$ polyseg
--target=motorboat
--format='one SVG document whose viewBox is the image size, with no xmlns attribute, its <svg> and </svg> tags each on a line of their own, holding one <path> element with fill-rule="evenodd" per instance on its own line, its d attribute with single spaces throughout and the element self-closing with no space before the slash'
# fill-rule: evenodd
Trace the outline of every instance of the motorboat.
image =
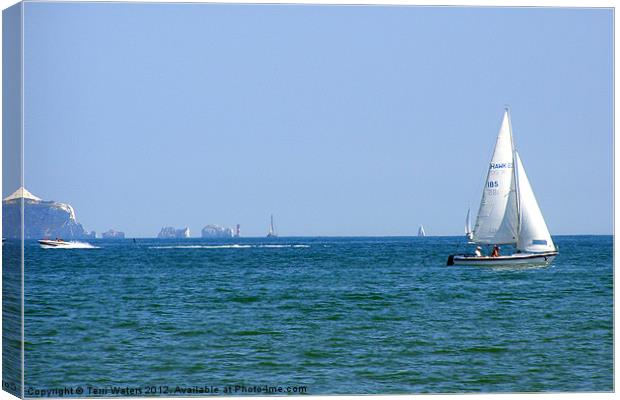
<svg viewBox="0 0 620 400">
<path fill-rule="evenodd" d="M 42 248 L 63 248 L 72 247 L 75 243 L 73 242 L 65 241 L 61 239 L 56 239 L 52 240 L 48 239 L 41 239 L 43 240 L 38 240 L 38 242 Z"/>
</svg>

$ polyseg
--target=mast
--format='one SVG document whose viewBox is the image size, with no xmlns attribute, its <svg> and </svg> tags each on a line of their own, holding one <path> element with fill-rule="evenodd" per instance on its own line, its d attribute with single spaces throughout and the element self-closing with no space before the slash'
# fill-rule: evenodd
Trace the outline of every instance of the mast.
<svg viewBox="0 0 620 400">
<path fill-rule="evenodd" d="M 512 147 L 512 166 L 513 164 L 512 173 L 512 177 L 515 184 L 516 209 L 517 215 L 517 227 L 516 232 L 518 236 L 521 229 L 521 208 L 519 190 L 517 170 L 516 155 L 516 148 L 513 135 L 512 129 L 512 125 L 510 115 L 510 110 L 509 106 L 505 106 L 505 111 L 507 115 L 508 120 L 508 124 L 510 135 Z"/>
</svg>

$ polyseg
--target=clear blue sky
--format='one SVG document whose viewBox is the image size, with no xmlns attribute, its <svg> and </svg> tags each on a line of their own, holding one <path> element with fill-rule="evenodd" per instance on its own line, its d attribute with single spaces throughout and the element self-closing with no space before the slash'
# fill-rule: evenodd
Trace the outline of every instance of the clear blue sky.
<svg viewBox="0 0 620 400">
<path fill-rule="evenodd" d="M 114 227 L 132 236 L 155 236 L 163 225 L 189 226 L 194 237 L 207 222 L 230 226 L 240 222 L 244 236 L 264 235 L 273 212 L 281 235 L 414 235 L 421 223 L 430 235 L 461 235 L 468 205 L 476 213 L 504 105 L 510 104 L 516 144 L 552 234 L 612 234 L 613 92 L 612 39 L 613 17 L 611 9 L 456 8 L 333 6 L 165 4 L 109 4 L 26 3 L 25 8 L 25 179 L 27 188 L 40 197 L 71 203 L 84 227 L 100 232 Z"/>
</svg>

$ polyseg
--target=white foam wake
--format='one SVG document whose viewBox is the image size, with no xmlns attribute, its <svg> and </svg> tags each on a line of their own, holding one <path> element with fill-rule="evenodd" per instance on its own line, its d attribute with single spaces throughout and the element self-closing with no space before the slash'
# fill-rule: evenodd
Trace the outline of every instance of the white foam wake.
<svg viewBox="0 0 620 400">
<path fill-rule="evenodd" d="M 153 249 L 215 249 L 236 248 L 250 248 L 254 246 L 248 245 L 241 245 L 233 244 L 231 245 L 182 245 L 160 246 L 152 246 L 148 248 Z"/>
<path fill-rule="evenodd" d="M 259 245 L 256 247 L 269 248 L 308 248 L 311 246 L 307 245 L 274 245 L 269 244 L 265 245 Z"/>
<path fill-rule="evenodd" d="M 258 248 L 307 248 L 311 246 L 307 245 L 290 244 L 284 245 L 247 245 L 231 244 L 229 245 L 180 245 L 158 246 L 150 246 L 149 249 L 235 249 Z"/>
</svg>

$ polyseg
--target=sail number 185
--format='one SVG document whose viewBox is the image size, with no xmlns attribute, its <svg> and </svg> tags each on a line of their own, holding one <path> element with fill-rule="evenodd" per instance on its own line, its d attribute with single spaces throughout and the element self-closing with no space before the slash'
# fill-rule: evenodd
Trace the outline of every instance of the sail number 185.
<svg viewBox="0 0 620 400">
<path fill-rule="evenodd" d="M 499 185 L 498 181 L 488 181 L 487 183 L 487 187 L 490 188 L 495 188 L 499 187 Z"/>
</svg>

